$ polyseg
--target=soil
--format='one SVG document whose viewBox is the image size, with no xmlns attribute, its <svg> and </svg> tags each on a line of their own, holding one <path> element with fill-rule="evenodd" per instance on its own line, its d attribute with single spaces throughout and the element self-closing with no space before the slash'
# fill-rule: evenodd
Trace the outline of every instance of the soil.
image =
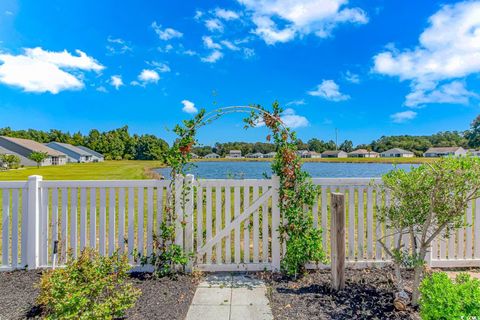
<svg viewBox="0 0 480 320">
<path fill-rule="evenodd" d="M 184 319 L 187 313 L 197 285 L 197 279 L 188 275 L 178 275 L 174 278 L 167 278 L 157 279 L 146 273 L 131 273 L 131 280 L 135 286 L 141 290 L 142 294 L 134 307 L 127 312 L 125 319 L 133 319 L 137 320 L 144 319 Z M 36 319 L 41 317 L 41 309 L 36 303 L 36 299 L 39 293 L 39 289 L 35 287 L 39 282 L 42 272 L 41 270 L 26 271 L 20 270 L 10 272 L 0 272 L 0 320 L 21 319 Z"/>
<path fill-rule="evenodd" d="M 417 310 L 410 308 L 402 312 L 395 310 L 393 306 L 394 295 L 396 291 L 393 281 L 393 270 L 385 268 L 384 269 L 346 270 L 346 284 L 344 290 L 337 292 L 331 290 L 331 275 L 329 270 L 322 270 L 308 273 L 295 281 L 290 278 L 279 275 L 263 274 L 264 279 L 269 286 L 268 295 L 275 319 L 296 319 L 300 320 L 307 319 L 333 319 L 337 320 L 348 319 L 420 319 Z M 411 283 L 412 273 L 407 271 L 404 275 L 407 289 Z"/>
</svg>

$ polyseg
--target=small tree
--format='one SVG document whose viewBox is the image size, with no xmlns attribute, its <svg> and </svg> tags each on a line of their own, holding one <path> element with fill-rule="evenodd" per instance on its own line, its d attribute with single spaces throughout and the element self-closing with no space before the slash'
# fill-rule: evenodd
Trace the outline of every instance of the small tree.
<svg viewBox="0 0 480 320">
<path fill-rule="evenodd" d="M 48 153 L 44 152 L 37 152 L 35 151 L 30 154 L 28 158 L 31 160 L 36 162 L 37 163 L 37 167 L 40 167 L 41 163 L 48 157 Z"/>
<path fill-rule="evenodd" d="M 417 306 L 419 295 L 419 286 L 423 276 L 426 255 L 433 240 L 438 236 L 449 237 L 454 230 L 464 226 L 464 215 L 469 202 L 473 199 L 480 197 L 480 159 L 471 157 L 457 158 L 441 158 L 433 164 L 424 164 L 407 172 L 401 169 L 394 170 L 383 176 L 383 187 L 391 192 L 391 206 L 379 208 L 379 217 L 393 232 L 378 240 L 394 263 L 399 293 L 396 298 L 403 298 L 405 304 L 407 296 L 404 290 L 400 267 L 414 267 L 414 278 L 412 298 L 412 304 Z M 397 235 L 398 239 L 392 249 L 386 246 L 385 237 Z M 402 239 L 405 235 L 409 237 L 412 247 L 409 251 L 403 248 Z"/>
<path fill-rule="evenodd" d="M 5 155 L 0 155 L 0 163 L 2 163 L 6 165 L 7 169 L 15 169 L 19 167 L 20 163 L 20 158 L 17 156 L 16 155 L 4 154 Z"/>
</svg>

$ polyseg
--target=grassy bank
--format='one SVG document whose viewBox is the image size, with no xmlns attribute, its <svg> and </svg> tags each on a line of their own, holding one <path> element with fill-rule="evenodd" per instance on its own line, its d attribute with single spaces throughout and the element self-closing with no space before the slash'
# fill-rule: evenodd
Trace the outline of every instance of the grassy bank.
<svg viewBox="0 0 480 320">
<path fill-rule="evenodd" d="M 429 158 L 415 157 L 413 158 L 307 158 L 301 159 L 305 162 L 344 163 L 390 163 L 394 164 L 399 163 L 415 164 L 428 163 L 435 161 L 436 158 Z M 261 159 L 243 158 L 235 159 L 219 158 L 217 159 L 197 159 L 193 161 L 198 162 L 261 162 L 268 162 L 273 159 Z"/>
<path fill-rule="evenodd" d="M 158 161 L 104 161 L 106 162 L 93 163 L 69 164 L 62 166 L 31 167 L 14 170 L 4 171 L 0 171 L 0 181 L 25 180 L 31 175 L 41 175 L 46 180 L 117 180 L 140 179 L 146 179 L 157 178 L 151 169 L 161 167 L 162 163 Z"/>
</svg>

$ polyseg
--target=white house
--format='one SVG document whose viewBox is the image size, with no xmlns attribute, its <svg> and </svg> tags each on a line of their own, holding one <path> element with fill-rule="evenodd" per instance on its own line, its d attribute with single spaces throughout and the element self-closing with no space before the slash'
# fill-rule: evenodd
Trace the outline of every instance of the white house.
<svg viewBox="0 0 480 320">
<path fill-rule="evenodd" d="M 82 146 L 77 146 L 77 148 L 79 148 L 91 154 L 92 156 L 92 162 L 103 162 L 104 160 L 104 155 L 100 154 L 100 153 L 93 150 L 89 148 Z"/>
<path fill-rule="evenodd" d="M 206 155 L 205 154 L 204 158 L 209 159 L 214 159 L 219 158 L 221 157 L 217 154 L 215 153 L 211 153 Z"/>
<path fill-rule="evenodd" d="M 322 156 L 321 154 L 314 151 L 309 151 L 308 154 L 308 158 L 321 158 Z"/>
<path fill-rule="evenodd" d="M 432 147 L 427 150 L 423 155 L 425 156 L 423 157 L 435 157 L 454 156 L 458 157 L 461 156 L 466 156 L 467 152 L 466 150 L 461 147 Z"/>
<path fill-rule="evenodd" d="M 258 152 L 256 153 L 250 153 L 246 155 L 246 158 L 263 158 L 264 156 L 264 154 Z"/>
<path fill-rule="evenodd" d="M 348 157 L 365 158 L 375 158 L 379 157 L 379 153 L 373 151 L 369 151 L 365 149 L 358 149 L 349 153 L 348 152 Z"/>
<path fill-rule="evenodd" d="M 63 165 L 67 163 L 67 158 L 66 154 L 48 147 L 41 143 L 32 140 L 2 136 L 0 139 L 0 147 L 1 147 L 21 156 L 21 165 L 30 166 L 35 166 L 36 163 L 28 158 L 34 152 L 39 152 L 47 154 L 47 157 L 39 164 L 40 166 L 59 165 Z"/>
<path fill-rule="evenodd" d="M 406 157 L 411 158 L 409 157 L 414 157 L 414 153 L 410 151 L 405 150 L 398 148 L 392 148 L 381 153 L 380 156 L 382 157 L 386 157 L 390 158 L 395 157 Z"/>
<path fill-rule="evenodd" d="M 344 151 L 342 150 L 326 150 L 328 151 L 324 151 L 321 155 L 322 158 L 347 158 L 348 154 Z"/>
<path fill-rule="evenodd" d="M 270 152 L 266 154 L 265 153 L 264 158 L 274 158 L 276 156 L 276 152 Z"/>
<path fill-rule="evenodd" d="M 231 150 L 228 155 L 227 158 L 242 158 L 242 154 L 240 150 Z"/>
<path fill-rule="evenodd" d="M 50 142 L 45 145 L 55 150 L 59 151 L 67 155 L 67 162 L 72 163 L 79 163 L 92 162 L 93 158 L 92 154 L 84 150 L 74 146 L 66 143 L 54 142 Z"/>
</svg>

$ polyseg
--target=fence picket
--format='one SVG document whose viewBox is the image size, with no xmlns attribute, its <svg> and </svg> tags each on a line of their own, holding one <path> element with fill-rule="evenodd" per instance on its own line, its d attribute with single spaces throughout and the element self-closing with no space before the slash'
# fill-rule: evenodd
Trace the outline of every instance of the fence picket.
<svg viewBox="0 0 480 320">
<path fill-rule="evenodd" d="M 99 251 L 101 255 L 105 256 L 106 254 L 106 189 L 101 187 L 100 192 L 100 207 L 99 228 Z"/>
<path fill-rule="evenodd" d="M 73 258 L 76 259 L 78 255 L 77 248 L 77 244 L 78 240 L 77 235 L 77 225 L 78 211 L 77 213 L 78 205 L 78 189 L 76 188 L 72 188 L 71 191 L 71 210 L 70 215 L 71 213 L 70 222 L 71 222 L 70 229 L 70 247 L 72 254 Z"/>
<path fill-rule="evenodd" d="M 125 188 L 119 188 L 118 195 L 118 243 L 119 251 L 122 255 L 125 251 L 125 205 L 126 201 L 125 194 Z"/>
<path fill-rule="evenodd" d="M 212 237 L 212 188 L 213 187 L 209 186 L 206 189 L 206 238 L 206 242 L 208 242 Z M 212 252 L 211 247 L 206 253 L 206 264 L 210 264 L 212 260 Z"/>
<path fill-rule="evenodd" d="M 250 220 L 249 218 L 244 221 L 243 227 L 244 235 L 243 262 L 245 263 L 249 263 L 250 261 L 250 234 L 249 230 L 250 226 Z M 244 187 L 244 196 L 243 211 L 244 211 L 249 207 L 250 201 L 250 186 L 248 185 Z"/>
<path fill-rule="evenodd" d="M 225 226 L 226 226 L 231 223 L 232 219 L 231 196 L 231 191 L 230 186 L 226 185 L 225 188 Z M 226 236 L 225 241 L 225 263 L 229 264 L 232 262 L 231 257 L 232 241 L 231 236 L 231 232 Z"/>
<path fill-rule="evenodd" d="M 216 235 L 221 231 L 222 225 L 222 191 L 220 183 L 215 186 L 215 235 Z M 216 264 L 220 264 L 223 262 L 222 259 L 222 241 L 219 241 L 215 246 L 215 260 Z"/>
<path fill-rule="evenodd" d="M 140 255 L 144 256 L 144 190 L 145 192 L 144 187 L 140 187 L 138 188 L 137 203 L 137 249 Z"/>
<path fill-rule="evenodd" d="M 361 260 L 365 259 L 364 252 L 364 238 L 365 234 L 364 225 L 364 187 L 359 187 L 357 193 L 358 191 L 358 239 L 357 244 L 358 248 L 357 259 Z"/>
<path fill-rule="evenodd" d="M 355 190 L 353 186 L 349 186 L 348 197 L 349 202 L 348 211 L 348 219 L 349 223 L 348 230 L 348 258 L 346 259 L 353 260 L 355 259 Z"/>
<path fill-rule="evenodd" d="M 116 210 L 116 189 L 111 187 L 110 189 L 109 187 L 109 195 L 108 218 L 108 251 L 109 255 L 111 255 L 115 252 L 116 246 L 115 242 L 116 234 L 115 230 L 116 230 L 115 226 Z"/>
<path fill-rule="evenodd" d="M 87 209 L 86 189 L 85 188 L 81 188 L 80 193 L 80 249 L 82 250 L 86 247 L 87 233 L 86 221 Z"/>
<path fill-rule="evenodd" d="M 10 189 L 3 189 L 2 194 L 2 265 L 9 265 L 9 236 L 10 214 L 9 206 L 10 198 Z"/>
<path fill-rule="evenodd" d="M 474 258 L 476 259 L 480 259 L 480 208 L 480 198 L 475 199 L 475 209 L 474 236 L 474 241 L 475 245 L 474 252 Z"/>
<path fill-rule="evenodd" d="M 90 217 L 90 247 L 95 249 L 97 247 L 96 242 L 97 244 L 97 226 L 96 222 L 97 216 L 97 209 L 96 202 L 97 195 L 96 188 L 90 188 L 90 213 L 89 211 Z"/>
<path fill-rule="evenodd" d="M 12 224 L 11 231 L 12 235 L 11 242 L 12 243 L 11 248 L 11 264 L 15 269 L 18 265 L 18 247 L 19 227 L 18 225 L 19 221 L 18 219 L 20 214 L 19 209 L 19 189 L 12 189 Z"/>
<path fill-rule="evenodd" d="M 69 214 L 68 197 L 68 189 L 66 188 L 62 188 L 61 196 L 62 206 L 62 211 L 61 232 L 61 236 L 60 240 L 61 246 L 61 251 L 62 261 L 67 262 L 68 256 L 67 258 L 68 246 L 68 218 Z"/>
<path fill-rule="evenodd" d="M 259 263 L 259 209 L 257 209 L 253 214 L 253 263 Z M 258 187 L 254 185 L 252 194 L 254 202 L 258 197 L 259 193 Z"/>
<path fill-rule="evenodd" d="M 373 195 L 373 191 L 372 187 L 368 187 L 367 190 L 367 259 L 373 259 L 373 246 L 372 248 L 373 240 L 373 204 L 372 200 Z"/>
<path fill-rule="evenodd" d="M 153 189 L 154 188 L 150 187 L 147 190 L 147 255 L 151 255 L 153 251 Z"/>
<path fill-rule="evenodd" d="M 473 242 L 472 241 L 473 238 L 472 233 L 472 224 L 473 220 L 472 213 L 473 208 L 472 207 L 472 201 L 470 201 L 467 208 L 466 213 L 466 224 L 467 222 L 466 231 L 466 239 L 465 258 L 468 259 L 472 259 Z"/>
<path fill-rule="evenodd" d="M 269 259 L 269 236 L 270 238 L 269 231 L 269 218 L 268 203 L 268 199 L 266 200 L 262 206 L 262 262 L 264 263 L 268 263 Z M 262 195 L 268 191 L 268 187 L 261 187 L 262 189 Z"/>
<path fill-rule="evenodd" d="M 328 227 L 327 204 L 327 188 L 326 186 L 322 186 L 321 191 L 321 210 L 322 216 L 321 221 L 322 219 L 323 240 L 323 248 L 326 252 L 327 248 L 327 242 L 329 235 Z"/>
<path fill-rule="evenodd" d="M 128 239 L 127 244 L 130 263 L 133 263 L 134 257 L 133 252 L 134 254 L 135 236 L 134 232 L 135 224 L 134 217 L 135 195 L 135 190 L 133 187 L 129 187 L 131 188 L 128 188 Z"/>
<path fill-rule="evenodd" d="M 234 232 L 235 252 L 234 251 L 235 257 L 235 263 L 238 264 L 240 263 L 240 252 L 241 254 L 240 247 L 240 227 L 239 225 L 235 227 Z M 240 187 L 236 186 L 235 185 L 234 192 L 234 218 L 235 218 L 240 215 Z"/>
</svg>

